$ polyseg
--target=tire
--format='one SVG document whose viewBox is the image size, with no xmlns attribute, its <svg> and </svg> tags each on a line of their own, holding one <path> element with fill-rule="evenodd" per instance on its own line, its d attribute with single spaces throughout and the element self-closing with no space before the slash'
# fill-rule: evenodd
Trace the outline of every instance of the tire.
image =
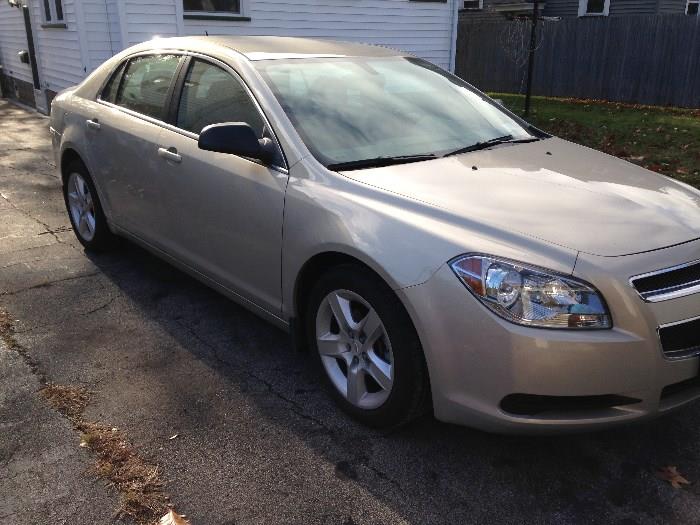
<svg viewBox="0 0 700 525">
<path fill-rule="evenodd" d="M 388 285 L 371 271 L 356 265 L 342 265 L 330 270 L 319 278 L 310 294 L 305 317 L 305 330 L 309 345 L 314 352 L 328 388 L 338 405 L 346 412 L 364 424 L 374 427 L 384 428 L 402 425 L 423 414 L 429 403 L 429 381 L 423 353 L 417 333 L 403 305 Z"/>
<path fill-rule="evenodd" d="M 69 163 L 65 170 L 63 180 L 63 192 L 64 200 L 71 224 L 75 234 L 80 243 L 89 251 L 103 251 L 114 247 L 117 238 L 110 230 L 94 184 L 88 171 L 81 161 L 76 160 Z"/>
</svg>

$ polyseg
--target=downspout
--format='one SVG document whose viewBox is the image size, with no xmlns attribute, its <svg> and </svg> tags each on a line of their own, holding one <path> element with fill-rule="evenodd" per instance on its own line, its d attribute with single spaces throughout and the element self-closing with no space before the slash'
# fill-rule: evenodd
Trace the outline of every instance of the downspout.
<svg viewBox="0 0 700 525">
<path fill-rule="evenodd" d="M 41 78 L 39 68 L 41 61 L 37 53 L 32 26 L 31 14 L 29 4 L 25 5 L 18 2 L 9 5 L 21 8 L 24 23 L 27 42 L 29 63 L 32 73 L 33 95 L 35 108 L 41 113 L 48 114 L 50 110 L 47 100 L 46 94 L 41 85 Z"/>
<path fill-rule="evenodd" d="M 452 11 L 451 43 L 450 46 L 450 63 L 449 68 L 450 72 L 454 73 L 456 64 L 457 41 L 458 23 L 458 8 L 460 0 L 452 0 L 453 4 Z"/>
<path fill-rule="evenodd" d="M 38 91 L 41 87 L 35 46 L 30 13 L 30 9 L 28 5 L 19 6 L 22 12 L 28 48 L 28 54 L 32 76 L 34 89 Z"/>
</svg>

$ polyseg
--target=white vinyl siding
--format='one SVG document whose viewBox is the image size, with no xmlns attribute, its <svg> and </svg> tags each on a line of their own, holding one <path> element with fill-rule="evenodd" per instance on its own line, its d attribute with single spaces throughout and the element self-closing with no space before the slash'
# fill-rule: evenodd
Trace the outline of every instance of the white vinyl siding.
<svg viewBox="0 0 700 525">
<path fill-rule="evenodd" d="M 118 30 L 118 20 L 111 21 L 112 16 L 109 12 L 109 6 L 105 0 L 81 0 L 82 4 L 82 17 L 84 24 L 84 30 L 88 54 L 88 72 L 90 72 L 121 49 L 118 35 L 115 43 L 112 25 L 116 22 L 117 32 Z M 116 8 L 113 16 L 116 17 Z"/>
<path fill-rule="evenodd" d="M 30 2 L 32 9 L 32 21 L 41 85 L 42 89 L 47 88 L 56 92 L 82 81 L 88 70 L 88 64 L 83 62 L 83 55 L 81 48 L 75 9 L 75 0 L 63 0 L 63 8 L 65 28 L 41 28 L 43 4 L 37 1 Z"/>
<path fill-rule="evenodd" d="M 151 39 L 156 36 L 165 38 L 166 37 L 178 36 L 178 28 L 176 3 L 182 0 L 149 0 L 143 2 L 127 1 L 123 7 L 126 21 L 126 32 L 128 40 L 126 47 Z"/>
<path fill-rule="evenodd" d="M 5 1 L 0 2 L 0 63 L 3 67 L 4 74 L 30 83 L 32 82 L 32 74 L 30 65 L 21 63 L 17 54 L 19 51 L 28 49 L 22 10 L 18 8 L 12 7 Z"/>
<path fill-rule="evenodd" d="M 121 39 L 121 27 L 119 9 L 118 4 L 119 0 L 105 0 L 106 6 L 106 16 L 110 34 L 110 38 L 115 54 L 125 48 Z"/>
<path fill-rule="evenodd" d="M 109 57 L 127 47 L 157 37 L 168 37 L 180 35 L 270 35 L 325 38 L 383 45 L 412 53 L 447 69 L 451 66 L 452 40 L 455 36 L 456 8 L 464 0 L 449 0 L 445 2 L 405 0 L 240 0 L 244 13 L 251 20 L 211 20 L 185 19 L 182 0 L 63 0 L 64 27 L 43 27 L 43 0 L 27 0 L 30 7 L 41 87 L 56 92 L 76 84 Z M 27 47 L 21 9 L 10 7 L 6 1 L 0 0 L 0 59 L 6 74 L 31 83 L 31 67 L 18 61 L 17 52 Z"/>
<path fill-rule="evenodd" d="M 383 45 L 416 54 L 446 69 L 450 68 L 450 57 L 453 9 L 459 0 L 449 0 L 445 2 L 420 2 L 403 0 L 255 0 L 249 0 L 246 15 L 250 17 L 250 21 L 218 21 L 184 19 L 184 32 L 188 35 L 202 35 L 206 32 L 211 35 L 270 35 L 327 38 Z"/>
</svg>

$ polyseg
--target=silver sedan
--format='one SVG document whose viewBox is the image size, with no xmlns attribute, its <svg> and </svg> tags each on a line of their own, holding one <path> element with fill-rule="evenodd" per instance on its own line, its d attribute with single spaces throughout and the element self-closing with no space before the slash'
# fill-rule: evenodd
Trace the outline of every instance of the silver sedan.
<svg viewBox="0 0 700 525">
<path fill-rule="evenodd" d="M 692 187 L 539 131 L 463 81 L 423 60 L 384 48 L 327 41 L 268 37 L 192 37 L 156 40 L 127 49 L 98 68 L 83 83 L 59 94 L 52 103 L 51 130 L 68 212 L 78 239 L 89 250 L 107 249 L 118 235 L 135 241 L 292 334 L 295 344 L 318 354 L 319 370 L 340 407 L 366 424 L 393 427 L 431 410 L 438 419 L 504 433 L 589 428 L 656 416 L 700 396 L 700 193 Z"/>
</svg>

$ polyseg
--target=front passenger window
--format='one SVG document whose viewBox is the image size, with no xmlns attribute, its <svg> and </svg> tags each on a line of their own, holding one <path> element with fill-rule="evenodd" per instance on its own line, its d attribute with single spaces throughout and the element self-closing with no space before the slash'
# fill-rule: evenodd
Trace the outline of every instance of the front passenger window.
<svg viewBox="0 0 700 525">
<path fill-rule="evenodd" d="M 164 121 L 167 113 L 166 104 L 169 90 L 179 62 L 180 57 L 173 55 L 151 55 L 137 57 L 130 61 L 124 73 L 116 99 L 115 104 L 145 115 Z"/>
<path fill-rule="evenodd" d="M 221 68 L 200 60 L 195 59 L 190 67 L 185 80 L 180 101 L 177 118 L 177 127 L 199 134 L 203 128 L 211 124 L 227 122 L 244 122 L 250 125 L 260 138 L 263 133 L 264 123 L 261 116 L 253 102 L 240 82 L 230 74 Z"/>
</svg>

